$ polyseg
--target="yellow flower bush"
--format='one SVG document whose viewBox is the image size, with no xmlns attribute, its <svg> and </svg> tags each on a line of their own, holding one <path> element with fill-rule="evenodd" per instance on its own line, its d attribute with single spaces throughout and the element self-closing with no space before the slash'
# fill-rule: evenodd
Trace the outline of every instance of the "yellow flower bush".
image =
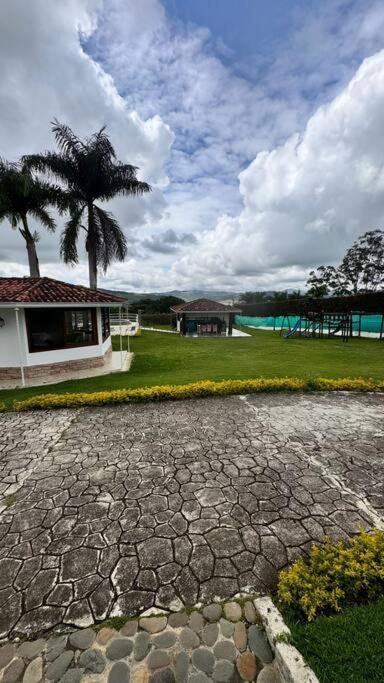
<svg viewBox="0 0 384 683">
<path fill-rule="evenodd" d="M 303 391 L 307 388 L 305 380 L 286 378 L 277 378 L 275 379 L 236 380 L 228 380 L 217 382 L 207 380 L 183 385 L 167 385 L 144 388 L 126 389 L 89 393 L 46 394 L 35 396 L 29 399 L 18 401 L 14 401 L 13 408 L 17 410 L 43 409 L 61 407 L 80 407 L 85 405 L 92 406 L 121 403 L 183 399 L 216 395 L 221 396 L 242 393 L 252 393 L 270 391 Z"/>
<path fill-rule="evenodd" d="M 263 392 L 294 391 L 309 391 L 313 390 L 328 391 L 384 391 L 384 382 L 377 383 L 369 379 L 328 379 L 318 378 L 313 379 L 285 378 L 260 378 L 245 380 L 225 380 L 216 382 L 208 380 L 182 385 L 168 385 L 87 393 L 70 393 L 56 394 L 50 393 L 39 395 L 23 400 L 15 400 L 11 409 L 19 411 L 24 410 L 90 406 L 136 402 L 173 400 L 211 396 L 225 396 L 233 394 L 247 394 Z"/>
<path fill-rule="evenodd" d="M 322 546 L 313 546 L 308 559 L 300 558 L 289 568 L 280 572 L 278 584 L 278 597 L 284 605 L 290 607 L 300 616 L 305 616 L 307 620 L 312 620 L 320 613 L 340 610 L 347 605 L 374 599 L 384 595 L 384 532 L 377 530 L 372 532 L 362 531 L 348 542 L 333 543 L 328 538 Z"/>
<path fill-rule="evenodd" d="M 336 379 L 316 378 L 313 382 L 314 388 L 318 390 L 329 391 L 360 391 L 364 392 L 375 391 L 380 388 L 380 383 L 375 382 L 371 379 L 355 378 Z M 381 383 L 383 387 L 384 383 Z"/>
</svg>

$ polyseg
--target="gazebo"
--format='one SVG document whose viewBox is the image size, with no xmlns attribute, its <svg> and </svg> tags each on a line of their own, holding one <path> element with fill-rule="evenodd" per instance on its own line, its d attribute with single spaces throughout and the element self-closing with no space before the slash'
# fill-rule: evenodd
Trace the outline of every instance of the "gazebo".
<svg viewBox="0 0 384 683">
<path fill-rule="evenodd" d="M 20 380 L 23 386 L 30 381 L 44 383 L 65 379 L 72 373 L 93 373 L 95 369 L 112 371 L 112 350 L 109 312 L 110 308 L 120 308 L 126 304 L 126 299 L 108 293 L 70 284 L 46 277 L 35 278 L 31 277 L 0 278 L 0 382 L 16 382 Z M 123 369 L 123 353 L 121 356 L 120 369 Z"/>
<path fill-rule="evenodd" d="M 176 326 L 178 331 L 185 336 L 231 336 L 235 314 L 240 313 L 240 310 L 222 303 L 204 298 L 200 298 L 193 301 L 183 303 L 172 306 L 170 310 L 176 315 Z"/>
</svg>

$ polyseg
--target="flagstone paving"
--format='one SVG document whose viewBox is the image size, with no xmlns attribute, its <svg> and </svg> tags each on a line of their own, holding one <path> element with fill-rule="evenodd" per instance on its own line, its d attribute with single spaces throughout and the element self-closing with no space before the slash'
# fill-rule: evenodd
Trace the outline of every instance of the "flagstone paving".
<svg viewBox="0 0 384 683">
<path fill-rule="evenodd" d="M 135 615 L 154 606 L 173 611 L 185 604 L 205 603 L 248 590 L 265 592 L 275 585 L 278 571 L 327 535 L 342 539 L 362 526 L 384 528 L 384 440 L 383 399 L 382 395 L 303 394 L 236 397 L 168 403 L 0 415 L 0 589 L 0 637 L 33 636 L 62 624 L 85 627 L 114 615 Z"/>
</svg>

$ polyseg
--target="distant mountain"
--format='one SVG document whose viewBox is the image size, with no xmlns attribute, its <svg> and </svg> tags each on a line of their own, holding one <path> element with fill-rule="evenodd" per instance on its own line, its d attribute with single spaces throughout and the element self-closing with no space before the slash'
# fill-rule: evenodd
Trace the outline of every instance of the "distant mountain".
<svg viewBox="0 0 384 683">
<path fill-rule="evenodd" d="M 128 302 L 132 303 L 144 298 L 158 299 L 163 296 L 172 296 L 180 298 L 186 301 L 191 301 L 200 298 L 207 298 L 216 301 L 224 301 L 233 302 L 233 300 L 237 300 L 240 294 L 239 292 L 231 292 L 219 290 L 175 290 L 163 292 L 150 293 L 146 292 L 141 293 L 124 291 L 120 290 L 101 289 L 100 291 L 120 296 L 127 298 Z"/>
</svg>

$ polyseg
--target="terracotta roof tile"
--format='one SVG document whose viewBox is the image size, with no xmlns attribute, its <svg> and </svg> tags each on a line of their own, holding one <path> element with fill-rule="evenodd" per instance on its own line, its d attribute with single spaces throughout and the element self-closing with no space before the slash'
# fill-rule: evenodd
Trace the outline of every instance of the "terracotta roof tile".
<svg viewBox="0 0 384 683">
<path fill-rule="evenodd" d="M 192 301 L 183 303 L 172 306 L 171 310 L 175 312 L 240 312 L 240 310 L 216 301 L 211 300 L 202 298 Z"/>
<path fill-rule="evenodd" d="M 121 304 L 127 301 L 123 298 L 108 293 L 90 289 L 86 287 L 70 284 L 47 277 L 33 278 L 35 277 L 24 277 L 22 278 L 12 277 L 10 278 L 0 278 L 0 303 L 70 303 L 74 304 L 99 303 L 112 303 Z"/>
</svg>

